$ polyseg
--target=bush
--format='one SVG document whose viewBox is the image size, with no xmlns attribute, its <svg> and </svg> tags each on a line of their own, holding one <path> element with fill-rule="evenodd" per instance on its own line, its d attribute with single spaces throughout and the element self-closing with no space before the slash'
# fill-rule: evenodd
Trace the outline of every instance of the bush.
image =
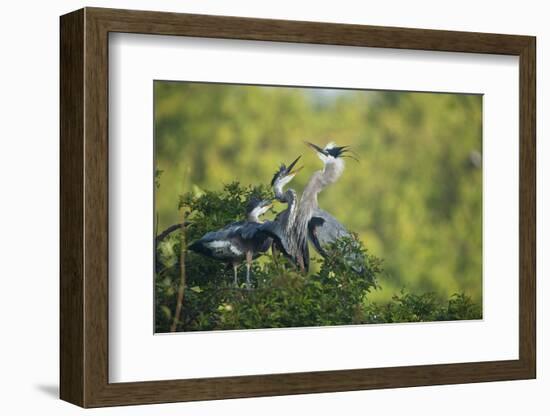
<svg viewBox="0 0 550 416">
<path fill-rule="evenodd" d="M 329 248 L 325 258 L 316 259 L 319 271 L 304 276 L 283 256 L 273 257 L 270 252 L 253 262 L 252 273 L 253 289 L 233 286 L 233 270 L 222 263 L 183 249 L 185 261 L 185 287 L 180 318 L 176 326 L 177 331 L 191 331 L 341 325 L 389 322 L 407 322 L 480 318 L 480 308 L 464 295 L 454 295 L 445 306 L 440 305 L 433 294 L 414 295 L 403 292 L 386 305 L 369 303 L 367 294 L 378 288 L 378 279 L 382 271 L 382 260 L 368 253 L 356 236 L 335 241 Z M 157 272 L 155 278 L 156 305 L 155 312 L 156 332 L 168 332 L 173 322 L 181 273 L 182 241 L 195 241 L 207 232 L 244 218 L 244 207 L 251 196 L 256 195 L 262 198 L 272 198 L 271 190 L 264 187 L 243 187 L 236 183 L 226 184 L 221 192 L 205 192 L 187 193 L 180 198 L 179 208 L 184 210 L 186 222 L 184 239 L 180 228 L 158 243 L 156 254 Z M 349 259 L 360 261 L 362 273 L 357 273 L 356 262 Z M 245 279 L 242 267 L 239 271 L 240 282 Z"/>
<path fill-rule="evenodd" d="M 364 306 L 365 322 L 370 323 L 391 323 L 414 322 L 424 322 L 458 320 L 466 320 L 481 319 L 482 315 L 480 305 L 473 303 L 471 299 L 464 294 L 453 294 L 444 305 L 437 300 L 435 293 L 431 292 L 419 295 L 406 293 L 403 289 L 399 295 L 394 295 L 391 302 L 381 305 L 374 303 L 369 303 Z"/>
</svg>

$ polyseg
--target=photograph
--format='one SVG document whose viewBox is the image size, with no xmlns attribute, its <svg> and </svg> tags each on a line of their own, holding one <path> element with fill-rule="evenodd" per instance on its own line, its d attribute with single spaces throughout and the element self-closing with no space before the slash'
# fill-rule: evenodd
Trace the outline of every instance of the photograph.
<svg viewBox="0 0 550 416">
<path fill-rule="evenodd" d="M 21 258 L 7 277 L 8 311 L 24 311 L 23 319 L 11 319 L 28 345 L 47 345 L 34 365 L 17 359 L 7 374 L 34 384 L 10 395 L 13 409 L 27 403 L 72 414 L 81 408 L 146 409 L 188 407 L 194 413 L 234 413 L 267 414 L 323 412 L 330 415 L 344 408 L 387 412 L 388 402 L 396 412 L 439 416 L 444 407 L 463 415 L 474 404 L 488 413 L 515 414 L 540 408 L 548 383 L 540 383 L 541 297 L 541 220 L 541 164 L 539 117 L 541 47 L 550 28 L 540 12 L 524 6 L 503 10 L 495 24 L 494 7 L 450 13 L 401 1 L 401 6 L 352 7 L 314 8 L 295 2 L 285 11 L 250 3 L 247 7 L 156 6 L 120 9 L 98 5 L 77 8 L 64 0 L 65 8 L 38 13 L 29 33 L 11 30 L 36 49 L 14 42 L 14 50 L 35 74 L 24 82 L 8 82 L 18 99 L 6 99 L 14 109 L 25 109 L 6 141 L 22 148 L 6 152 L 11 182 L 21 175 L 29 177 L 15 192 L 28 200 L 8 205 L 31 222 L 39 200 L 41 216 L 37 237 L 45 241 L 28 247 L 16 215 L 5 215 L 13 229 L 6 233 Z M 52 95 L 59 104 L 41 106 L 32 124 L 21 85 L 32 85 L 34 103 Z M 19 276 L 27 263 L 35 268 L 36 283 Z M 35 71 L 37 58 L 57 55 L 50 65 Z M 33 330 L 20 324 L 40 320 Z M 56 283 L 44 277 L 49 266 Z M 28 262 L 31 250 L 39 260 Z M 25 292 L 20 283 L 34 283 Z"/>
<path fill-rule="evenodd" d="M 154 94 L 154 236 L 154 333 L 292 328 L 476 320 L 483 319 L 482 226 L 482 149 L 483 95 L 449 92 L 375 90 L 154 80 Z"/>
</svg>

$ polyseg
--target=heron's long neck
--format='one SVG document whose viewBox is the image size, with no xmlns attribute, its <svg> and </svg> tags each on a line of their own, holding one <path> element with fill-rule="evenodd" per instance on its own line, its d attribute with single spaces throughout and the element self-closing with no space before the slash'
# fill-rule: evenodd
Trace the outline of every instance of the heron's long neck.
<svg viewBox="0 0 550 416">
<path fill-rule="evenodd" d="M 300 199 L 300 209 L 303 216 L 306 212 L 306 210 L 312 210 L 318 206 L 317 197 L 319 193 L 324 187 L 322 178 L 323 172 L 321 171 L 315 171 L 308 182 L 305 187 Z"/>
<path fill-rule="evenodd" d="M 247 215 L 247 221 L 250 222 L 260 223 L 259 216 L 253 211 Z"/>
<path fill-rule="evenodd" d="M 294 189 L 290 188 L 283 193 L 283 185 L 279 184 L 276 184 L 273 189 L 276 198 L 279 202 L 286 203 L 288 212 L 287 221 L 285 225 L 286 229 L 289 230 L 293 227 L 296 218 L 297 210 L 297 204 L 298 200 L 296 191 Z"/>
<path fill-rule="evenodd" d="M 247 221 L 257 223 L 262 223 L 262 221 L 258 218 L 262 215 L 267 211 L 264 209 L 259 208 L 255 208 L 247 214 Z"/>
<path fill-rule="evenodd" d="M 301 217 L 301 213 L 300 204 L 296 192 L 292 189 L 288 189 L 284 195 L 288 205 L 287 210 L 288 214 L 286 217 L 285 232 L 288 237 L 288 241 L 287 243 L 290 250 L 290 254 L 299 262 L 304 262 L 303 251 L 304 245 L 307 251 L 307 222 L 304 224 Z"/>
<path fill-rule="evenodd" d="M 335 182 L 339 179 L 342 174 L 344 170 L 344 163 L 343 159 L 339 158 L 329 158 L 325 164 L 322 174 L 322 180 L 324 185 L 323 188 Z"/>
<path fill-rule="evenodd" d="M 288 212 L 288 218 L 286 226 L 287 230 L 294 226 L 298 209 L 297 208 L 297 196 L 296 192 L 292 189 L 288 189 L 284 194 L 284 202 L 286 202 L 288 206 L 287 208 Z"/>
<path fill-rule="evenodd" d="M 283 186 L 285 186 L 278 183 L 276 184 L 275 184 L 273 188 L 276 199 L 280 202 L 285 203 L 289 203 L 288 199 L 289 195 L 288 196 L 288 191 L 283 193 Z"/>
<path fill-rule="evenodd" d="M 318 206 L 317 199 L 317 195 L 325 188 L 329 185 L 336 182 L 342 174 L 344 169 L 344 163 L 342 159 L 337 159 L 331 158 L 326 162 L 323 170 L 315 172 L 311 177 L 304 190 L 299 204 L 304 206 L 304 209 L 309 208 L 314 209 Z"/>
<path fill-rule="evenodd" d="M 331 158 L 326 162 L 323 170 L 314 172 L 307 184 L 301 196 L 299 205 L 297 227 L 304 230 L 307 232 L 308 223 L 314 212 L 318 207 L 317 195 L 327 186 L 337 181 L 343 172 L 344 166 L 343 160 Z"/>
<path fill-rule="evenodd" d="M 286 215 L 282 216 L 284 223 L 281 225 L 284 227 L 285 233 L 288 239 L 286 242 L 292 256 L 297 256 L 299 252 L 300 242 L 303 241 L 303 233 L 297 232 L 296 224 L 297 220 L 297 216 L 299 209 L 298 199 L 296 191 L 293 189 L 289 189 L 282 193 L 282 187 L 275 187 L 275 196 L 279 201 L 287 204 Z"/>
</svg>

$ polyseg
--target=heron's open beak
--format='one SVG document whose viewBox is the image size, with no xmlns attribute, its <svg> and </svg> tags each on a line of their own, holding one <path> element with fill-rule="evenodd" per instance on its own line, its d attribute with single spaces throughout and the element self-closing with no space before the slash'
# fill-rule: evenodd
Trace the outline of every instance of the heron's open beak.
<svg viewBox="0 0 550 416">
<path fill-rule="evenodd" d="M 288 175 L 295 175 L 304 168 L 302 167 L 304 166 L 301 166 L 289 172 Z"/>
<path fill-rule="evenodd" d="M 349 155 L 349 153 L 356 154 L 351 150 L 349 145 L 337 147 L 336 146 L 328 148 L 322 148 L 312 143 L 306 141 L 305 143 L 307 144 L 315 150 L 320 154 L 324 156 L 330 156 L 334 158 L 347 157 L 351 158 L 357 161 L 359 160 L 354 156 Z"/>
<path fill-rule="evenodd" d="M 324 154 L 322 155 L 328 156 L 327 152 L 322 148 L 321 147 L 310 142 L 305 141 L 305 143 L 311 147 L 316 151 L 319 153 Z"/>
<path fill-rule="evenodd" d="M 284 176 L 294 175 L 298 173 L 303 167 L 303 166 L 293 169 L 296 164 L 301 157 L 301 155 L 293 161 L 288 167 L 287 170 L 287 174 Z"/>
</svg>

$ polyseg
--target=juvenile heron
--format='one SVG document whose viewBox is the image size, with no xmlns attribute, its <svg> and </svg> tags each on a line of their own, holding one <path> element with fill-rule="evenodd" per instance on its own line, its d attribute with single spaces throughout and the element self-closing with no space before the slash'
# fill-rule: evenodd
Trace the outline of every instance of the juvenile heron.
<svg viewBox="0 0 550 416">
<path fill-rule="evenodd" d="M 284 188 L 303 167 L 294 168 L 301 156 L 298 156 L 288 167 L 284 164 L 276 171 L 271 182 L 274 191 L 275 197 L 278 201 L 287 204 L 287 208 L 283 211 L 279 213 L 273 221 L 269 221 L 263 224 L 262 229 L 273 238 L 272 251 L 282 251 L 284 255 L 300 266 L 303 270 L 301 258 L 309 255 L 307 248 L 307 242 L 304 247 L 296 237 L 294 230 L 294 225 L 296 220 L 298 200 L 296 191 L 290 188 L 284 191 Z"/>
<path fill-rule="evenodd" d="M 206 233 L 203 237 L 188 246 L 188 249 L 203 255 L 232 265 L 234 273 L 234 284 L 238 287 L 237 269 L 238 265 L 246 260 L 246 278 L 247 286 L 251 287 L 250 278 L 250 269 L 252 260 L 258 257 L 263 253 L 268 250 L 271 245 L 272 239 L 268 235 L 261 231 L 261 224 L 259 217 L 266 213 L 272 206 L 271 201 L 261 200 L 253 196 L 247 206 L 247 220 L 231 223 L 219 230 Z"/>
</svg>

